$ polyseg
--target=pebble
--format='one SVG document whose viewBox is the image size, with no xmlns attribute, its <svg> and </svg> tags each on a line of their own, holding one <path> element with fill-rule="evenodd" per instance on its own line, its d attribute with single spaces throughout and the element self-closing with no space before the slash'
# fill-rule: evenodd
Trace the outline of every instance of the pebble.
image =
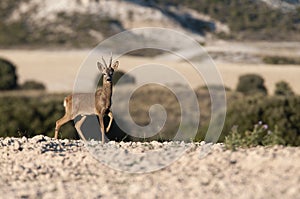
<svg viewBox="0 0 300 199">
<path fill-rule="evenodd" d="M 14 145 L 14 150 L 18 151 L 21 150 L 22 150 L 21 144 L 17 139 L 15 142 L 14 140 L 14 144 L 13 147 Z"/>
<path fill-rule="evenodd" d="M 37 143 L 46 141 L 48 140 L 44 138 L 47 136 L 41 135 L 37 135 L 32 138 L 30 140 L 31 143 Z"/>
<path fill-rule="evenodd" d="M 200 196 L 208 198 L 219 198 L 223 196 L 227 198 L 247 198 L 244 190 L 256 190 L 259 186 L 261 191 L 255 193 L 258 198 L 263 198 L 270 195 L 280 198 L 287 196 L 295 199 L 300 190 L 298 177 L 295 173 L 299 172 L 299 148 L 276 146 L 267 148 L 259 147 L 248 149 L 239 149 L 234 152 L 225 149 L 222 143 L 213 144 L 204 142 L 196 143 L 174 142 L 119 142 L 111 141 L 103 145 L 97 141 L 92 141 L 87 149 L 84 142 L 80 140 L 56 140 L 42 135 L 31 138 L 0 138 L 0 163 L 1 167 L 0 174 L 0 192 L 9 198 L 18 198 L 22 196 L 30 198 L 95 198 L 102 196 L 107 198 L 142 197 L 162 197 L 171 198 L 182 197 L 191 198 L 195 196 Z M 154 172 L 135 174 L 129 173 L 135 171 L 142 171 L 151 168 L 155 170 L 157 165 L 163 167 Z M 146 154 L 150 151 L 158 151 L 148 156 L 131 157 L 131 153 Z M 99 162 L 88 152 L 91 147 L 100 159 Z M 183 155 L 180 150 L 188 148 L 193 150 L 187 150 Z M 112 169 L 112 163 L 120 170 Z M 201 152 L 207 156 L 199 158 Z M 165 167 L 166 162 L 171 163 Z M 181 158 L 176 158 L 179 153 Z"/>
</svg>

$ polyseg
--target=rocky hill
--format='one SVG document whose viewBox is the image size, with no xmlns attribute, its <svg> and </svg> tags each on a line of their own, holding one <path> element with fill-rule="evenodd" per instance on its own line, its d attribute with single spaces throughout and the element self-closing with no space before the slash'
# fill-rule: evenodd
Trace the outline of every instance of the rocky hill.
<svg viewBox="0 0 300 199">
<path fill-rule="evenodd" d="M 276 8 L 274 9 L 279 9 L 283 11 L 290 12 L 288 11 L 293 11 L 297 9 L 297 6 L 298 8 L 300 4 L 300 0 L 259 0 L 263 2 L 264 2 L 270 6 L 271 7 Z"/>
<path fill-rule="evenodd" d="M 158 0 L 143 0 L 139 1 L 133 0 L 64 0 L 57 1 L 49 0 L 40 1 L 38 0 L 26 0 L 22 1 L 12 0 L 2 0 L 0 4 L 0 47 L 33 46 L 45 46 L 84 47 L 95 45 L 105 38 L 116 33 L 132 28 L 147 27 L 162 27 L 169 28 L 181 31 L 189 35 L 202 42 L 209 38 L 213 38 L 217 37 L 225 39 L 261 39 L 300 40 L 299 31 L 300 12 L 299 11 L 299 0 L 257 0 L 242 2 L 239 0 L 221 1 L 197 0 L 192 2 L 190 1 L 168 0 L 164 1 Z"/>
</svg>

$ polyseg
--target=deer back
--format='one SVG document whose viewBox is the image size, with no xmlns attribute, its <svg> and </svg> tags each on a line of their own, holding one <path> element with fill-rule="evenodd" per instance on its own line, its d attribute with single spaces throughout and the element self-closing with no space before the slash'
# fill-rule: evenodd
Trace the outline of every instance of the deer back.
<svg viewBox="0 0 300 199">
<path fill-rule="evenodd" d="M 95 94 L 93 93 L 78 93 L 70 95 L 69 96 L 65 98 L 65 100 L 64 104 L 66 104 L 65 108 L 67 113 L 70 114 L 72 119 L 79 115 L 89 115 L 94 114 L 96 113 L 95 108 Z"/>
</svg>

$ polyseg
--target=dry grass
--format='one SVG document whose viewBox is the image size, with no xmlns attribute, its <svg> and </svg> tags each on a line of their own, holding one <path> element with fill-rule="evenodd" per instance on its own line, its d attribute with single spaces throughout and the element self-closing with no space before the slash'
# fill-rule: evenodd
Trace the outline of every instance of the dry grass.
<svg viewBox="0 0 300 199">
<path fill-rule="evenodd" d="M 86 50 L 60 51 L 50 50 L 0 50 L 0 56 L 8 59 L 17 65 L 17 72 L 21 83 L 26 80 L 33 79 L 44 83 L 50 92 L 56 92 L 71 91 L 73 88 L 74 81 L 81 64 L 85 59 L 90 51 Z M 300 66 L 282 65 L 250 64 L 217 62 L 216 64 L 224 81 L 224 84 L 230 88 L 235 89 L 239 76 L 248 73 L 254 73 L 262 75 L 265 79 L 265 82 L 270 94 L 273 94 L 275 83 L 282 80 L 288 82 L 296 93 L 300 94 Z M 137 66 L 152 63 L 160 63 L 172 67 L 185 77 L 189 82 L 193 88 L 204 85 L 204 82 L 200 75 L 186 62 L 166 61 L 156 60 L 152 58 L 148 58 L 127 56 L 124 56 L 119 59 L 121 64 L 120 66 L 120 70 L 129 71 Z M 149 74 L 138 74 L 137 78 L 137 82 L 143 82 L 143 76 L 149 76 Z M 165 78 L 169 75 L 167 74 L 159 74 Z M 176 83 L 175 79 L 172 83 Z"/>
</svg>

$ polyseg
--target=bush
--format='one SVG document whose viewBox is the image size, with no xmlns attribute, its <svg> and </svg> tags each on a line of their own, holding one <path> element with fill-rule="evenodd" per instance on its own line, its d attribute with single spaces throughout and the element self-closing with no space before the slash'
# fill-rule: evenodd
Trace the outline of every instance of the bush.
<svg viewBox="0 0 300 199">
<path fill-rule="evenodd" d="M 131 56 L 146 57 L 154 57 L 162 54 L 166 52 L 165 51 L 157 49 L 148 48 L 144 49 L 141 49 L 132 51 L 126 54 Z"/>
<path fill-rule="evenodd" d="M 277 56 L 266 56 L 264 57 L 263 58 L 263 62 L 267 64 L 284 65 L 300 65 L 300 59 L 292 58 Z"/>
<path fill-rule="evenodd" d="M 261 94 L 265 95 L 267 94 L 267 90 L 264 84 L 264 80 L 261 76 L 254 74 L 248 74 L 246 75 L 240 76 L 239 81 L 237 87 L 237 91 L 242 93 L 246 95 Z"/>
<path fill-rule="evenodd" d="M 62 103 L 64 96 L 56 95 L 57 96 L 47 95 L 42 96 L 33 97 L 17 96 L 8 96 L 0 97 L 0 112 L 2 113 L 0 116 L 0 137 L 4 137 L 9 136 L 19 137 L 23 136 L 30 137 L 40 134 L 46 135 L 52 138 L 54 134 L 55 124 L 56 120 L 60 118 L 64 115 L 64 108 Z M 78 138 L 76 131 L 71 124 L 67 124 L 61 128 L 61 132 L 63 132 L 61 135 L 62 138 L 69 138 L 73 139 Z"/>
<path fill-rule="evenodd" d="M 9 90 L 16 89 L 17 87 L 17 80 L 16 67 L 10 62 L 4 59 L 0 58 L 0 90 Z"/>
<path fill-rule="evenodd" d="M 279 131 L 277 126 L 274 127 L 274 130 L 269 130 L 269 129 L 268 125 L 264 124 L 261 121 L 257 124 L 255 124 L 253 130 L 248 130 L 245 132 L 238 132 L 238 127 L 236 126 L 233 127 L 229 135 L 225 137 L 225 145 L 228 149 L 235 150 L 239 147 L 254 147 L 260 145 L 264 146 L 273 145 L 285 145 L 286 143 L 284 139 L 282 138 L 284 134 L 280 131 Z"/>
<path fill-rule="evenodd" d="M 121 78 L 122 77 L 123 77 L 122 82 L 119 82 L 119 84 L 133 84 L 135 83 L 135 79 L 134 77 L 129 75 L 122 71 L 115 71 L 113 77 L 112 81 L 114 86 Z M 103 76 L 101 76 L 101 77 L 97 85 L 99 86 L 97 87 L 102 87 L 103 83 Z"/>
<path fill-rule="evenodd" d="M 23 85 L 22 85 L 19 87 L 23 90 L 45 90 L 46 88 L 44 84 L 33 80 L 31 80 L 24 82 Z"/>
<path fill-rule="evenodd" d="M 262 121 L 270 127 L 277 128 L 276 131 L 281 132 L 280 136 L 286 145 L 299 146 L 300 144 L 300 96 L 296 96 L 282 97 L 275 96 L 269 97 L 257 96 L 255 97 L 247 97 L 229 104 L 224 129 L 223 127 L 222 137 L 226 136 L 233 126 L 238 126 L 240 132 L 245 132 L 252 128 L 258 121 Z M 240 136 L 243 138 L 250 135 L 242 133 Z"/>
<path fill-rule="evenodd" d="M 180 124 L 180 120 L 181 116 L 180 106 L 176 97 L 173 92 L 166 88 L 160 85 L 152 84 L 147 84 L 136 89 L 134 93 L 133 93 L 129 102 L 129 112 L 132 117 L 133 121 L 137 124 L 141 126 L 145 126 L 150 123 L 149 110 L 151 106 L 155 104 L 159 104 L 163 106 L 167 114 L 167 118 L 163 128 L 162 128 L 160 132 L 153 136 L 145 139 L 143 138 L 137 138 L 130 136 L 130 139 L 136 141 L 145 141 L 158 140 L 162 141 L 171 140 L 174 138 Z"/>
<path fill-rule="evenodd" d="M 278 96 L 289 96 L 294 95 L 294 92 L 293 91 L 287 82 L 283 81 L 279 81 L 281 82 L 277 82 L 275 86 L 275 90 L 274 94 Z"/>
<path fill-rule="evenodd" d="M 228 87 L 224 85 L 210 85 L 209 88 L 212 90 L 220 91 L 224 90 L 226 91 L 230 91 L 232 90 Z M 203 89 L 208 90 L 208 86 L 209 85 L 204 85 L 199 87 L 201 88 L 199 89 Z"/>
</svg>

